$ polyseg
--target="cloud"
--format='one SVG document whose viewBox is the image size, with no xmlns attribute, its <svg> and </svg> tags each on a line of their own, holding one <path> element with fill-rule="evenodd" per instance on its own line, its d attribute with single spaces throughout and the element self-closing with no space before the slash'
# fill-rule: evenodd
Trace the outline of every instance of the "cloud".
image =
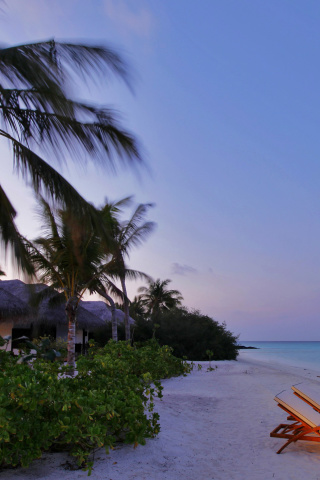
<svg viewBox="0 0 320 480">
<path fill-rule="evenodd" d="M 177 263 L 173 263 L 172 266 L 172 273 L 175 274 L 184 276 L 185 275 L 191 273 L 191 274 L 196 273 L 197 273 L 197 270 L 194 268 L 190 266 L 186 265 L 181 265 Z"/>
<path fill-rule="evenodd" d="M 108 17 L 121 29 L 141 37 L 150 37 L 154 24 L 154 17 L 150 11 L 143 3 L 136 0 L 132 1 L 128 0 L 104 0 L 104 8 Z"/>
</svg>

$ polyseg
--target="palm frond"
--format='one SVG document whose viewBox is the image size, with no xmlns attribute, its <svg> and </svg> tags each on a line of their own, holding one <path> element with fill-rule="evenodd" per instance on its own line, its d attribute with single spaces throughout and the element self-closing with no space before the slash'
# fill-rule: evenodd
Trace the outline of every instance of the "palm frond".
<svg viewBox="0 0 320 480">
<path fill-rule="evenodd" d="M 44 250 L 41 244 L 41 241 L 37 241 L 31 242 L 27 238 L 23 237 L 24 243 L 28 252 L 28 255 L 40 280 L 44 283 L 48 284 L 54 288 L 63 288 L 63 283 L 61 275 L 58 267 L 52 260 L 49 256 L 45 254 L 45 248 Z"/>
<path fill-rule="evenodd" d="M 107 292 L 111 295 L 120 300 L 123 300 L 123 295 L 122 290 L 117 287 L 107 275 L 102 275 L 98 281 L 90 288 L 91 292 L 95 292 L 99 294 L 101 290 L 105 290 Z"/>
<path fill-rule="evenodd" d="M 103 46 L 95 46 L 58 42 L 52 40 L 15 46 L 7 48 L 0 49 L 0 73 L 13 85 L 21 84 L 25 86 L 47 88 L 56 90 L 60 83 L 69 79 L 71 75 L 76 74 L 82 78 L 98 76 L 107 76 L 111 73 L 121 77 L 129 86 L 130 82 L 127 63 L 113 50 Z"/>
<path fill-rule="evenodd" d="M 37 194 L 47 193 L 50 197 L 63 205 L 68 205 L 75 209 L 80 213 L 93 213 L 93 207 L 85 201 L 81 195 L 76 191 L 68 181 L 38 155 L 5 132 L 0 129 L 0 135 L 12 142 L 14 150 L 14 165 L 17 170 L 27 182 L 30 181 L 34 190 Z"/>
<path fill-rule="evenodd" d="M 0 184 L 0 239 L 4 247 L 5 253 L 7 253 L 9 247 L 13 254 L 13 259 L 18 270 L 22 271 L 31 276 L 34 274 L 34 269 L 28 258 L 28 253 L 26 249 L 22 238 L 18 231 L 14 221 L 16 214 L 15 210 Z"/>
<path fill-rule="evenodd" d="M 137 141 L 131 133 L 124 130 L 120 125 L 115 112 L 106 108 L 91 113 L 92 121 L 86 122 L 82 117 L 81 121 L 73 117 L 32 109 L 10 108 L 0 105 L 3 122 L 7 128 L 7 132 L 17 138 L 22 142 L 30 146 L 33 144 L 39 146 L 45 151 L 53 153 L 59 161 L 63 161 L 66 151 L 79 162 L 94 158 L 99 163 L 116 171 L 118 164 L 135 166 L 134 162 L 143 163 L 140 153 L 140 147 Z M 115 155 L 118 161 L 115 162 Z"/>
<path fill-rule="evenodd" d="M 151 281 L 152 279 L 149 275 L 143 272 L 137 270 L 133 270 L 128 268 L 126 268 L 125 273 L 126 278 L 130 279 L 131 280 L 138 280 Z"/>
</svg>

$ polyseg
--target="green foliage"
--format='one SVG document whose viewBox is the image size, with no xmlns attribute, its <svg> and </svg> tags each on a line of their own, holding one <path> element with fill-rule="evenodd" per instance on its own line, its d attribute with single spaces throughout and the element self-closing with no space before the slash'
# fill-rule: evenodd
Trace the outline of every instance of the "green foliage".
<svg viewBox="0 0 320 480">
<path fill-rule="evenodd" d="M 147 313 L 152 319 L 156 319 L 161 313 L 175 308 L 181 305 L 183 298 L 181 294 L 178 290 L 170 290 L 167 288 L 171 280 L 169 279 L 162 281 L 158 279 L 154 281 L 150 279 L 147 287 L 141 287 L 137 290 L 140 292 L 139 298 L 141 303 L 145 308 Z"/>
<path fill-rule="evenodd" d="M 95 161 L 115 171 L 117 166 L 121 165 L 131 167 L 141 162 L 138 143 L 131 133 L 122 128 L 116 112 L 108 108 L 70 99 L 68 93 L 73 90 L 72 85 L 77 77 L 82 81 L 99 78 L 104 81 L 112 73 L 128 82 L 127 65 L 115 51 L 104 47 L 79 44 L 62 43 L 51 40 L 42 42 L 5 48 L 0 48 L 0 113 L 1 121 L 0 138 L 12 146 L 14 170 L 31 186 L 36 194 L 43 192 L 53 200 L 73 208 L 82 217 L 84 213 L 89 213 L 92 218 L 96 217 L 93 208 L 77 192 L 40 154 L 49 155 L 49 158 L 63 160 L 67 158 L 77 162 Z M 28 254 L 15 223 L 16 212 L 5 192 L 0 185 L 0 236 L 5 248 L 10 247 L 19 267 L 30 274 L 34 273 Z"/>
<path fill-rule="evenodd" d="M 90 334 L 95 342 L 101 347 L 105 346 L 112 338 L 112 325 L 110 321 L 103 326 L 96 329 L 95 330 L 95 331 Z M 121 341 L 125 340 L 125 332 L 124 323 L 119 323 L 117 327 L 118 335 L 118 339 Z"/>
<path fill-rule="evenodd" d="M 173 354 L 180 358 L 186 357 L 189 360 L 206 360 L 209 358 L 215 360 L 235 360 L 238 354 L 237 345 L 237 337 L 227 330 L 225 323 L 221 324 L 206 315 L 202 315 L 199 311 L 190 311 L 185 308 L 176 308 L 176 309 L 164 312 L 158 315 L 156 320 L 156 324 L 151 320 L 142 319 L 141 317 L 137 319 L 134 334 L 135 341 L 144 341 L 155 336 L 160 345 L 169 345 L 173 350 Z"/>
<path fill-rule="evenodd" d="M 16 339 L 16 341 L 23 341 L 23 343 L 19 344 L 19 348 L 25 353 L 19 358 L 19 363 L 26 362 L 36 358 L 42 358 L 49 361 L 53 361 L 61 357 L 60 351 L 56 350 L 52 341 L 49 337 L 41 337 L 32 341 L 31 341 L 25 336 Z"/>
<path fill-rule="evenodd" d="M 78 375 L 73 378 L 67 375 L 67 368 L 63 368 L 58 362 L 47 362 L 41 357 L 33 361 L 31 369 L 27 363 L 19 363 L 19 358 L 1 351 L 0 360 L 0 466 L 19 465 L 28 466 L 33 459 L 40 457 L 43 451 L 57 448 L 69 451 L 90 474 L 93 462 L 90 456 L 97 448 L 104 447 L 107 453 L 118 440 L 136 445 L 145 443 L 145 439 L 155 435 L 160 431 L 159 416 L 154 410 L 154 396 L 162 396 L 162 388 L 159 379 L 167 376 L 185 374 L 190 371 L 191 366 L 172 356 L 170 348 L 158 346 L 154 341 L 139 349 L 134 348 L 124 342 L 111 342 L 102 349 L 92 346 L 87 357 L 81 357 L 77 364 Z"/>
</svg>

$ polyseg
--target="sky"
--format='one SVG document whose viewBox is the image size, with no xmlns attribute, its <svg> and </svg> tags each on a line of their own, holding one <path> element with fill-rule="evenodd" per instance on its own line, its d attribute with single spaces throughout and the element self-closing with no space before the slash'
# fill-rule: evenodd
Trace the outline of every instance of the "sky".
<svg viewBox="0 0 320 480">
<path fill-rule="evenodd" d="M 76 83 L 70 91 L 71 96 L 114 108 L 120 112 L 123 125 L 134 133 L 141 143 L 147 167 L 137 172 L 119 169 L 117 176 L 89 161 L 85 169 L 70 158 L 65 166 L 56 164 L 54 158 L 46 159 L 56 166 L 87 200 L 100 207 L 106 198 L 116 200 L 133 194 L 137 203 L 155 203 L 146 219 L 157 222 L 157 228 L 143 246 L 132 252 L 128 265 L 161 280 L 171 279 L 170 287 L 182 293 L 185 305 L 222 322 L 243 341 L 266 340 L 320 340 L 320 134 L 320 4 L 318 0 L 241 0 L 93 0 L 89 2 L 85 0 L 11 0 L 0 4 L 1 44 L 10 45 L 48 39 L 81 41 L 112 46 L 130 63 L 133 82 L 133 92 L 116 79 L 85 87 Z M 33 239 L 39 230 L 32 193 L 12 172 L 12 155 L 6 143 L 0 141 L 1 183 L 19 213 L 17 223 L 22 233 Z M 141 283 L 129 285 L 129 296 L 133 297 Z M 10 265 L 6 265 L 8 279 L 17 277 Z"/>
</svg>

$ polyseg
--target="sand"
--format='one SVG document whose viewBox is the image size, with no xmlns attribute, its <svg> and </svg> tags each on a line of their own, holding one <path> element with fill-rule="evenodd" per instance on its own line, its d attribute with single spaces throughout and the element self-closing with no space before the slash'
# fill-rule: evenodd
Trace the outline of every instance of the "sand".
<svg viewBox="0 0 320 480">
<path fill-rule="evenodd" d="M 320 444 L 302 441 L 289 446 L 281 455 L 275 454 L 285 440 L 269 437 L 271 430 L 286 419 L 285 413 L 279 408 L 274 400 L 274 395 L 296 383 L 306 380 L 320 386 L 320 366 L 318 372 L 301 368 L 286 366 L 254 360 L 241 352 L 238 361 L 222 362 L 211 362 L 219 367 L 213 371 L 207 371 L 208 362 L 202 362 L 202 368 L 185 377 L 174 378 L 163 381 L 164 399 L 156 401 L 156 409 L 160 414 L 161 431 L 157 438 L 148 440 L 146 445 L 135 449 L 128 445 L 121 445 L 108 455 L 102 451 L 97 453 L 91 480 L 155 480 L 159 479 L 174 480 L 231 480 L 302 479 L 313 480 L 320 479 Z M 19 468 L 0 472 L 0 479 L 31 480 L 37 479 L 56 480 L 75 480 L 88 478 L 87 473 L 80 470 L 69 470 L 72 460 L 66 454 L 45 454 L 42 458 L 32 463 L 28 469 Z"/>
</svg>

